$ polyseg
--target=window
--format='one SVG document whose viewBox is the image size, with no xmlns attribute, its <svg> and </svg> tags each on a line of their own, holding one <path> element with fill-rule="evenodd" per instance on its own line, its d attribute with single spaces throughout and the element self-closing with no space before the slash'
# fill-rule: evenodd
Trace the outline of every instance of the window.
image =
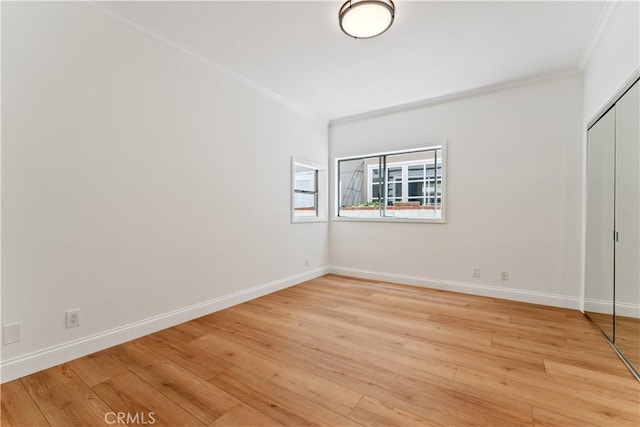
<svg viewBox="0 0 640 427">
<path fill-rule="evenodd" d="M 326 184 L 326 167 L 318 165 L 312 162 L 305 161 L 292 158 L 292 222 L 301 222 L 326 221 L 326 202 L 324 201 Z"/>
<path fill-rule="evenodd" d="M 338 187 L 337 214 L 340 218 L 376 219 L 391 219 L 433 222 L 445 222 L 445 164 L 446 148 L 444 144 L 418 149 L 347 158 L 337 160 Z"/>
</svg>

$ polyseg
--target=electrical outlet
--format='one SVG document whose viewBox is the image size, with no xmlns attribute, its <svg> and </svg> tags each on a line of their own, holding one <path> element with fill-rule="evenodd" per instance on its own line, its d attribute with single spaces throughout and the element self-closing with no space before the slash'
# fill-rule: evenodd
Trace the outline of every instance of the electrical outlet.
<svg viewBox="0 0 640 427">
<path fill-rule="evenodd" d="M 472 267 L 472 277 L 475 278 L 480 278 L 480 267 Z"/>
<path fill-rule="evenodd" d="M 508 271 L 501 271 L 501 280 L 504 281 L 508 281 L 509 279 L 509 275 Z"/>
<path fill-rule="evenodd" d="M 79 308 L 74 310 L 70 310 L 66 312 L 66 329 L 76 327 L 80 325 L 80 312 Z"/>
<path fill-rule="evenodd" d="M 22 322 L 16 322 L 18 323 L 8 324 L 3 326 L 2 331 L 3 340 L 3 344 L 11 344 L 22 340 Z"/>
</svg>

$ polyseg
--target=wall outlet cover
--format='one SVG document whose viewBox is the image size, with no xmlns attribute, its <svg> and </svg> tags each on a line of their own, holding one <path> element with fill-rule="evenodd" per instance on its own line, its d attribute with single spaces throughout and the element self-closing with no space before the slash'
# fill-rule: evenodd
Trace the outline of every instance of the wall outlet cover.
<svg viewBox="0 0 640 427">
<path fill-rule="evenodd" d="M 22 322 L 16 322 L 18 323 L 8 324 L 3 326 L 2 330 L 3 340 L 3 344 L 11 344 L 22 340 Z"/>
<path fill-rule="evenodd" d="M 66 312 L 66 329 L 76 327 L 80 325 L 80 312 L 79 308 L 74 310 L 70 310 Z"/>
</svg>

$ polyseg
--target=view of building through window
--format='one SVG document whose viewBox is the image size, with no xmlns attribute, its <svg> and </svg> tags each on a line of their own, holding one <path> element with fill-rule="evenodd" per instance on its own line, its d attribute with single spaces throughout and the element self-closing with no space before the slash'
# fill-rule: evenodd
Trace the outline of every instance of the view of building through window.
<svg viewBox="0 0 640 427">
<path fill-rule="evenodd" d="M 444 202 L 443 179 L 444 150 L 442 145 L 414 151 L 344 159 L 338 161 L 338 207 L 338 216 L 356 218 L 408 218 L 430 220 L 441 220 Z M 381 170 L 385 171 L 382 175 Z"/>
<path fill-rule="evenodd" d="M 294 215 L 297 217 L 315 217 L 318 213 L 318 175 L 317 170 L 300 165 L 295 165 L 294 176 Z"/>
<path fill-rule="evenodd" d="M 328 204 L 327 193 L 327 166 L 324 164 L 319 164 L 308 160 L 298 159 L 291 157 L 291 223 L 319 222 L 327 221 Z"/>
</svg>

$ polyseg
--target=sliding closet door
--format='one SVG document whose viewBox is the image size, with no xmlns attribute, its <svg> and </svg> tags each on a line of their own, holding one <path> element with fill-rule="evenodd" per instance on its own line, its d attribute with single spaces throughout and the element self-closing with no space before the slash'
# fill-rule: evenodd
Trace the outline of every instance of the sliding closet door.
<svg viewBox="0 0 640 427">
<path fill-rule="evenodd" d="M 614 242 L 613 238 L 614 222 L 615 129 L 615 106 L 588 130 L 587 197 L 586 248 L 585 289 L 585 311 L 609 338 L 613 341 L 614 284 Z"/>
<path fill-rule="evenodd" d="M 630 362 L 640 369 L 640 83 L 636 83 L 616 104 L 616 231 L 618 232 L 615 253 L 615 343 L 618 348 Z"/>
</svg>

